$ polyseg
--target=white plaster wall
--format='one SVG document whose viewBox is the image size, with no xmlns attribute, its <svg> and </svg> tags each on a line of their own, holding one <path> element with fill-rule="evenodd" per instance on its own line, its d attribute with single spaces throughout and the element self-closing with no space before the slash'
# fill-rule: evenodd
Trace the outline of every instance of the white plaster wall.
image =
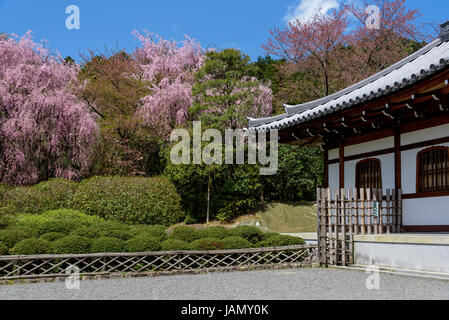
<svg viewBox="0 0 449 320">
<path fill-rule="evenodd" d="M 333 189 L 338 188 L 339 188 L 339 164 L 333 164 L 329 165 L 329 181 L 328 179 L 329 184 L 329 188 Z"/>
<path fill-rule="evenodd" d="M 412 132 L 401 135 L 401 144 L 402 146 L 419 142 L 431 140 L 449 136 L 449 124 L 434 127 L 422 130 Z"/>
<path fill-rule="evenodd" d="M 338 148 L 336 149 L 329 150 L 329 155 L 328 153 L 329 160 L 332 160 L 339 159 L 339 150 Z"/>
<path fill-rule="evenodd" d="M 408 226 L 426 226 L 449 225 L 449 197 L 437 197 L 433 198 L 407 199 L 403 199 L 403 225 Z"/>
<path fill-rule="evenodd" d="M 381 267 L 386 267 L 407 269 L 421 271 L 439 272 L 444 273 L 449 273 L 449 245 L 432 245 L 400 243 L 364 242 L 356 242 L 354 244 L 354 254 L 355 264 L 364 265 L 373 265 Z"/>
<path fill-rule="evenodd" d="M 353 145 L 345 147 L 345 157 L 361 154 L 369 152 L 377 151 L 394 147 L 394 137 L 389 137 L 381 139 L 355 145 Z"/>
</svg>

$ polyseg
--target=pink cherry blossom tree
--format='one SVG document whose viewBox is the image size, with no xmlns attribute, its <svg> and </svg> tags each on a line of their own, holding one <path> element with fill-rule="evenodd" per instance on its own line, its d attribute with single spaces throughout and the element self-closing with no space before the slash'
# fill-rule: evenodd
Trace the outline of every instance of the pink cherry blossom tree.
<svg viewBox="0 0 449 320">
<path fill-rule="evenodd" d="M 74 64 L 67 64 L 59 57 L 52 56 L 42 45 L 34 43 L 29 32 L 21 38 L 13 37 L 0 37 L 0 181 L 15 185 L 31 184 L 53 177 L 64 177 L 70 179 L 77 179 L 84 175 L 90 166 L 90 158 L 98 131 L 96 122 L 84 103 L 80 102 L 72 92 L 71 87 L 78 74 L 78 67 Z"/>
<path fill-rule="evenodd" d="M 149 94 L 142 99 L 142 106 L 139 112 L 140 115 L 151 128 L 153 132 L 164 139 L 168 139 L 171 131 L 177 126 L 184 124 L 188 119 L 188 110 L 192 103 L 192 86 L 194 82 L 194 74 L 201 66 L 203 62 L 203 51 L 199 43 L 187 37 L 180 46 L 176 41 L 170 41 L 163 39 L 157 35 L 153 35 L 148 33 L 144 34 L 136 32 L 134 33 L 141 42 L 142 46 L 135 51 L 134 56 L 142 70 L 143 79 L 148 84 Z"/>
</svg>

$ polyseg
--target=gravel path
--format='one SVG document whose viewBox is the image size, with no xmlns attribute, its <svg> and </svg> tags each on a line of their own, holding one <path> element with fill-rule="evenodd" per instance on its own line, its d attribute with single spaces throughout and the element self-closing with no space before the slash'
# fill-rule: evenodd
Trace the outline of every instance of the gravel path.
<svg viewBox="0 0 449 320">
<path fill-rule="evenodd" d="M 387 274 L 380 274 L 380 290 L 368 290 L 364 284 L 369 274 L 360 271 L 327 269 L 292 269 L 288 270 L 279 270 L 225 273 L 215 273 L 200 275 L 186 275 L 149 278 L 140 278 L 82 281 L 80 290 L 67 290 L 64 282 L 15 285 L 0 285 L 0 300 L 9 299 L 64 299 L 88 300 L 93 299 L 107 299 L 168 300 L 172 299 L 187 300 L 197 299 L 206 300 L 274 300 L 341 299 L 449 299 L 449 281 L 445 281 L 410 277 Z"/>
</svg>

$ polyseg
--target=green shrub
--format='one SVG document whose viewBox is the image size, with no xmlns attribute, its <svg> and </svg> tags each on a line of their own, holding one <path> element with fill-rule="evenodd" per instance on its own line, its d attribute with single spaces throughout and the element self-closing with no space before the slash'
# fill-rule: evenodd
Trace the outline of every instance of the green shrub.
<svg viewBox="0 0 449 320">
<path fill-rule="evenodd" d="M 33 186 L 25 187 L 17 187 L 6 191 L 5 196 L 8 198 L 3 202 L 14 207 L 15 211 L 22 213 L 39 214 L 49 210 L 53 210 L 63 208 L 69 208 L 71 198 L 77 188 L 77 184 L 72 181 L 60 178 L 56 178 Z"/>
<path fill-rule="evenodd" d="M 227 250 L 240 249 L 252 248 L 253 244 L 249 241 L 246 239 L 240 237 L 236 237 L 234 236 L 232 237 L 227 237 L 222 240 L 223 244 L 223 248 Z"/>
<path fill-rule="evenodd" d="M 180 198 L 171 182 L 162 177 L 147 178 L 123 177 L 116 177 L 94 177 L 81 182 L 72 200 L 73 208 L 76 208 L 90 215 L 96 215 L 106 219 L 112 219 L 130 224 L 156 224 L 169 225 L 177 223 L 183 220 L 184 214 L 180 205 Z"/>
<path fill-rule="evenodd" d="M 33 237 L 33 228 L 32 228 L 28 226 L 22 226 L 14 225 L 6 229 L 10 230 L 14 230 L 18 231 L 23 232 L 26 238 L 30 238 Z"/>
<path fill-rule="evenodd" d="M 161 250 L 161 246 L 160 242 L 156 239 L 152 238 L 149 238 L 141 235 L 131 239 L 126 242 L 126 246 L 125 247 L 127 252 L 152 252 L 159 251 Z"/>
<path fill-rule="evenodd" d="M 8 253 L 8 249 L 6 245 L 1 242 L 0 243 L 0 256 L 5 255 L 9 254 Z"/>
<path fill-rule="evenodd" d="M 264 239 L 263 234 L 263 233 L 259 228 L 251 226 L 238 226 L 238 227 L 228 230 L 229 237 L 230 236 L 240 237 L 246 239 L 254 244 L 259 242 L 263 240 Z"/>
<path fill-rule="evenodd" d="M 300 245 L 304 245 L 305 241 L 301 238 L 291 236 L 287 235 L 283 235 L 277 234 L 279 235 L 272 236 L 258 244 L 259 247 L 280 247 L 285 246 Z"/>
<path fill-rule="evenodd" d="M 41 236 L 39 239 L 48 241 L 53 242 L 66 236 L 66 234 L 58 232 L 49 232 L 51 233 L 47 233 Z"/>
<path fill-rule="evenodd" d="M 181 240 L 170 239 L 165 241 L 164 240 L 161 244 L 161 247 L 162 251 L 175 251 L 188 250 L 189 248 L 189 243 L 186 242 Z"/>
<path fill-rule="evenodd" d="M 90 226 L 92 227 L 81 227 L 71 232 L 71 235 L 84 237 L 86 238 L 93 239 L 100 238 L 102 235 L 103 230 L 100 229 L 94 226 Z"/>
<path fill-rule="evenodd" d="M 177 240 L 181 240 L 189 243 L 196 240 L 200 237 L 198 230 L 195 229 L 191 227 L 183 226 L 179 226 L 174 228 L 169 237 L 171 239 Z"/>
<path fill-rule="evenodd" d="M 136 236 L 142 234 L 152 237 L 159 240 L 159 241 L 163 241 L 168 239 L 168 236 L 166 231 L 167 227 L 160 225 L 134 225 L 130 227 L 130 231 L 133 236 Z"/>
<path fill-rule="evenodd" d="M 125 241 L 117 238 L 107 237 L 101 237 L 103 238 L 99 238 L 92 241 L 91 250 L 92 253 L 105 253 L 120 252 L 124 252 L 125 250 Z"/>
<path fill-rule="evenodd" d="M 12 250 L 12 254 L 17 255 L 30 255 L 47 254 L 51 253 L 51 242 L 45 240 L 32 238 L 30 239 L 26 239 L 22 240 L 16 244 Z"/>
<path fill-rule="evenodd" d="M 228 233 L 226 228 L 219 226 L 215 226 L 213 227 L 209 227 L 198 231 L 200 239 L 201 238 L 217 238 L 222 239 L 226 237 L 227 237 Z"/>
<path fill-rule="evenodd" d="M 50 222 L 55 220 L 59 220 L 75 222 L 81 225 L 88 226 L 99 223 L 103 222 L 104 220 L 98 217 L 90 216 L 79 211 L 67 209 L 58 209 L 56 210 L 47 211 L 41 214 L 21 214 L 18 216 L 16 225 L 34 226 L 46 222 Z"/>
<path fill-rule="evenodd" d="M 28 233 L 22 230 L 14 229 L 7 229 L 5 230 L 0 230 L 0 242 L 2 242 L 9 249 L 13 248 L 16 244 L 22 240 L 26 239 L 30 237 Z"/>
<path fill-rule="evenodd" d="M 110 221 L 107 221 L 96 224 L 89 227 L 81 227 L 73 231 L 71 234 L 86 237 L 92 239 L 103 237 L 115 238 L 125 240 L 131 239 L 132 235 L 128 229 L 128 226 L 121 223 Z"/>
<path fill-rule="evenodd" d="M 200 239 L 196 240 L 191 243 L 190 242 L 189 248 L 190 250 L 201 251 L 206 251 L 219 250 L 224 248 L 224 245 L 222 240 L 221 239 L 213 238 L 203 238 L 205 239 Z"/>
<path fill-rule="evenodd" d="M 75 221 L 57 220 L 53 220 L 55 221 L 51 221 L 45 222 L 37 226 L 34 230 L 33 235 L 37 238 L 45 234 L 53 232 L 64 233 L 62 234 L 68 235 L 74 230 L 78 228 L 79 224 Z"/>
<path fill-rule="evenodd" d="M 69 236 L 56 240 L 52 245 L 52 252 L 56 254 L 81 254 L 90 252 L 91 242 L 88 238 L 77 236 Z"/>
</svg>

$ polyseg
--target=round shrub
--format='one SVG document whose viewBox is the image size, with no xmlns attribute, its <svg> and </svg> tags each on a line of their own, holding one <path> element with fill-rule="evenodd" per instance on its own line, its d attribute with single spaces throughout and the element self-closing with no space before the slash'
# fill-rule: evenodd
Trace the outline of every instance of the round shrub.
<svg viewBox="0 0 449 320">
<path fill-rule="evenodd" d="M 77 236 L 67 236 L 57 240 L 52 244 L 52 252 L 56 254 L 81 254 L 90 252 L 91 242 L 88 238 Z"/>
<path fill-rule="evenodd" d="M 187 242 L 180 240 L 169 239 L 169 240 L 164 241 L 161 243 L 161 247 L 162 251 L 176 251 L 187 250 L 189 249 L 189 245 Z"/>
<path fill-rule="evenodd" d="M 102 230 L 96 227 L 92 226 L 90 227 L 83 227 L 76 229 L 75 230 L 71 232 L 71 235 L 84 237 L 86 238 L 93 239 L 100 238 L 102 234 Z"/>
<path fill-rule="evenodd" d="M 228 230 L 229 237 L 230 236 L 240 237 L 246 239 L 254 244 L 259 242 L 263 240 L 264 238 L 263 233 L 259 228 L 251 226 L 239 226 Z"/>
<path fill-rule="evenodd" d="M 201 238 L 215 238 L 222 239 L 226 237 L 227 237 L 228 233 L 226 228 L 219 226 L 215 226 L 213 227 L 209 227 L 198 231 L 200 239 Z"/>
<path fill-rule="evenodd" d="M 160 242 L 156 239 L 152 238 L 148 238 L 144 236 L 137 236 L 127 241 L 125 247 L 127 252 L 152 252 L 159 251 L 161 250 L 161 246 Z"/>
<path fill-rule="evenodd" d="M 64 233 L 56 232 L 49 232 L 51 233 L 47 233 L 41 236 L 39 239 L 48 241 L 53 242 L 66 236 Z"/>
<path fill-rule="evenodd" d="M 101 232 L 101 236 L 104 237 L 114 238 L 119 239 L 125 241 L 130 239 L 131 237 L 132 239 L 132 234 L 128 231 L 124 230 L 120 230 L 116 229 L 117 230 L 104 230 Z"/>
<path fill-rule="evenodd" d="M 61 178 L 55 178 L 33 186 L 25 187 L 17 187 L 6 191 L 7 204 L 13 206 L 16 212 L 24 213 L 37 214 L 50 210 L 69 207 L 71 197 L 72 197 L 77 187 L 77 183 Z"/>
<path fill-rule="evenodd" d="M 92 241 L 91 250 L 92 253 L 103 253 L 120 252 L 124 252 L 125 248 L 125 241 L 120 239 L 109 237 L 101 237 L 103 238 L 99 238 Z"/>
<path fill-rule="evenodd" d="M 90 215 L 95 215 L 107 219 L 112 219 L 124 222 L 130 224 L 154 224 L 171 225 L 179 222 L 184 219 L 184 214 L 181 208 L 180 202 L 181 200 L 173 184 L 163 177 L 144 178 L 140 177 L 94 177 L 81 182 L 72 200 L 73 207 Z"/>
<path fill-rule="evenodd" d="M 206 251 L 219 250 L 224 248 L 224 245 L 222 240 L 221 239 L 213 238 L 203 238 L 205 239 L 200 239 L 196 240 L 191 243 L 190 242 L 189 248 L 190 250 L 201 251 Z"/>
<path fill-rule="evenodd" d="M 259 243 L 258 247 L 280 247 L 285 246 L 300 245 L 304 245 L 305 241 L 301 238 L 291 236 L 287 235 L 283 235 L 277 234 L 279 235 L 272 236 L 265 240 Z"/>
<path fill-rule="evenodd" d="M 134 225 L 130 227 L 130 231 L 133 236 L 137 236 L 138 235 L 143 234 L 148 236 L 160 240 L 158 241 L 163 241 L 168 239 L 168 236 L 166 231 L 167 227 L 160 225 Z"/>
<path fill-rule="evenodd" d="M 227 237 L 222 240 L 223 244 L 223 248 L 227 250 L 240 249 L 252 248 L 253 244 L 249 241 L 246 239 L 239 237 Z"/>
<path fill-rule="evenodd" d="M 16 244 L 22 240 L 29 238 L 30 238 L 29 234 L 27 232 L 17 229 L 7 229 L 5 230 L 0 230 L 0 242 L 1 242 L 9 249 L 13 248 Z"/>
<path fill-rule="evenodd" d="M 33 228 L 28 226 L 15 225 L 13 226 L 8 228 L 8 230 L 15 230 L 23 233 L 26 237 L 27 238 L 31 238 L 33 235 Z"/>
<path fill-rule="evenodd" d="M 44 222 L 36 227 L 33 233 L 34 236 L 38 238 L 43 235 L 47 233 L 55 232 L 62 233 L 68 236 L 71 232 L 79 227 L 78 223 L 74 221 L 59 220 L 56 220 L 52 221 Z"/>
<path fill-rule="evenodd" d="M 0 243 L 0 256 L 5 255 L 9 254 L 8 253 L 8 249 L 6 245 L 1 242 Z"/>
<path fill-rule="evenodd" d="M 26 239 L 22 240 L 16 244 L 12 250 L 13 255 L 31 255 L 46 254 L 51 253 L 51 242 L 45 240 L 32 238 L 30 239 Z"/>
<path fill-rule="evenodd" d="M 189 243 L 196 240 L 200 238 L 199 231 L 191 227 L 183 226 L 179 226 L 174 228 L 169 237 L 171 239 L 177 240 L 181 240 Z"/>
</svg>

